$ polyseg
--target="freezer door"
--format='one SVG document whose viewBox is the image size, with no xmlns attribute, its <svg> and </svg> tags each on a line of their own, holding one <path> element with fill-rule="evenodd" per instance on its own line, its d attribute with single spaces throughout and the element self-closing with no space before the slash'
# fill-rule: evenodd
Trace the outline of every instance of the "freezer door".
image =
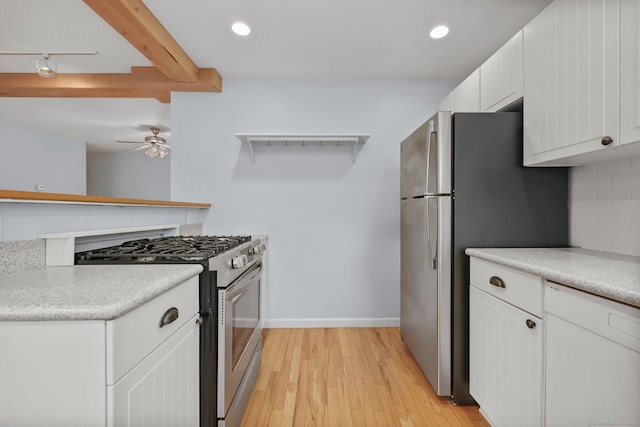
<svg viewBox="0 0 640 427">
<path fill-rule="evenodd" d="M 405 344 L 412 354 L 436 393 L 441 396 L 449 396 L 451 392 L 451 229 L 451 196 L 436 196 L 401 200 L 401 334 Z"/>
<path fill-rule="evenodd" d="M 439 112 L 421 126 L 401 143 L 401 198 L 410 198 L 424 195 L 451 194 L 451 179 L 452 175 L 451 164 L 451 116 L 449 112 Z"/>
</svg>

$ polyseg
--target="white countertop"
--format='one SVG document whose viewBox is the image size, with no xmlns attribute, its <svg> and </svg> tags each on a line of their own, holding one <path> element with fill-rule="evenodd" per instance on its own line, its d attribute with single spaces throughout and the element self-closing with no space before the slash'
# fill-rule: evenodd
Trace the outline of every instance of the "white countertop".
<svg viewBox="0 0 640 427">
<path fill-rule="evenodd" d="M 583 249 L 571 248 L 486 248 L 482 249 L 470 248 L 464 252 L 468 255 L 513 268 L 565 285 L 637 307 L 640 307 L 640 257 L 623 255 Z"/>
<path fill-rule="evenodd" d="M 198 264 L 155 264 L 153 265 L 110 265 L 106 266 L 90 265 L 62 267 L 42 267 L 10 274 L 0 275 L 0 321 L 83 320 L 110 320 L 118 317 L 201 272 L 204 268 Z"/>
</svg>

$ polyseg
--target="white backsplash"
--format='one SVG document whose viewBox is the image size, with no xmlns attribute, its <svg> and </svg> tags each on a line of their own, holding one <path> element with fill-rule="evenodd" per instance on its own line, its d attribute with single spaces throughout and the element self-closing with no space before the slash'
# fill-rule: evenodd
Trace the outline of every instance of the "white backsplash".
<svg viewBox="0 0 640 427">
<path fill-rule="evenodd" d="M 570 169 L 570 244 L 577 247 L 640 256 L 640 157 L 604 162 Z"/>
</svg>

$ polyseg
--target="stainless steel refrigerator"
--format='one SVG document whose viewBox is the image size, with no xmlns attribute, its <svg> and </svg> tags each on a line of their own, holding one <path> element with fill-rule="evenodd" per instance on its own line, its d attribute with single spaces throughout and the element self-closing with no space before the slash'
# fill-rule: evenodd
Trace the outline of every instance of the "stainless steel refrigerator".
<svg viewBox="0 0 640 427">
<path fill-rule="evenodd" d="M 523 133 L 521 112 L 482 113 L 460 113 L 438 112 L 401 143 L 401 336 L 438 396 L 451 396 L 455 404 L 475 403 L 468 392 L 469 262 L 464 250 L 469 247 L 562 247 L 568 245 L 568 174 L 566 168 L 522 168 L 522 143 Z"/>
</svg>

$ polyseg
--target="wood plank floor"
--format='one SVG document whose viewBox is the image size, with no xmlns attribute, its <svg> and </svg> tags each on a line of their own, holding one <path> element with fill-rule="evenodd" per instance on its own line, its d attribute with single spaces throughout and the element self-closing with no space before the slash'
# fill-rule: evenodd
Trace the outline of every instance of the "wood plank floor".
<svg viewBox="0 0 640 427">
<path fill-rule="evenodd" d="M 448 399 L 436 396 L 414 360 L 402 342 L 398 328 L 332 328 L 328 329 L 267 329 L 263 331 L 263 357 L 261 371 L 242 422 L 243 427 L 291 426 L 362 427 L 397 426 L 489 426 L 480 414 L 477 406 L 453 406 Z"/>
</svg>

